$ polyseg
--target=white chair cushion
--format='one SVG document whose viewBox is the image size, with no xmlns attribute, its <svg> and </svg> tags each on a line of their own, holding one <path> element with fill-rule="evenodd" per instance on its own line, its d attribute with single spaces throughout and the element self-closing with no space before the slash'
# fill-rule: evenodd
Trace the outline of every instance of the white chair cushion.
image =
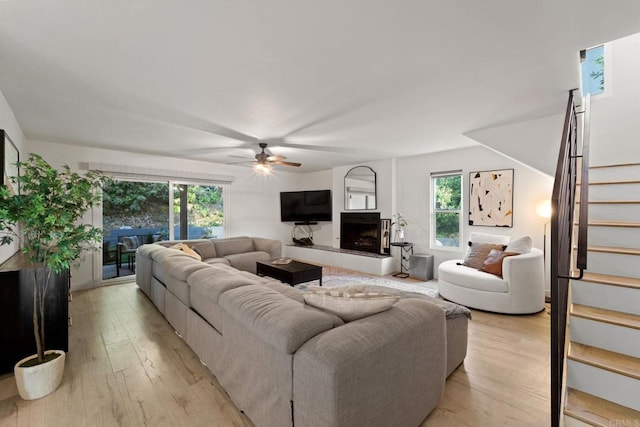
<svg viewBox="0 0 640 427">
<path fill-rule="evenodd" d="M 509 242 L 505 251 L 508 252 L 513 252 L 521 254 L 527 253 L 531 252 L 532 246 L 533 248 L 533 243 L 531 237 L 527 236 L 520 238 Z"/>
<path fill-rule="evenodd" d="M 475 232 L 471 232 L 469 236 L 469 242 L 476 243 L 485 243 L 502 245 L 506 245 L 510 242 L 510 237 L 505 235 L 499 235 L 483 233 Z"/>
<path fill-rule="evenodd" d="M 438 278 L 461 287 L 483 291 L 507 293 L 509 289 L 508 282 L 497 276 L 458 264 L 460 260 L 444 261 L 439 267 L 438 272 Z"/>
</svg>

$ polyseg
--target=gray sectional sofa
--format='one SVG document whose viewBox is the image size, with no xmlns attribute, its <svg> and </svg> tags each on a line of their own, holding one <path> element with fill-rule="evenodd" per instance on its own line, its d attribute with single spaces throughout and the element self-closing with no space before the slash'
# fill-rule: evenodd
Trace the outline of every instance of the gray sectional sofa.
<svg viewBox="0 0 640 427">
<path fill-rule="evenodd" d="M 244 237 L 209 241 L 190 241 L 204 257 L 201 262 L 169 246 L 176 242 L 144 245 L 138 249 L 136 280 L 139 286 L 214 375 L 238 407 L 258 426 L 415 426 L 421 423 L 439 402 L 444 390 L 445 377 L 462 362 L 466 353 L 466 317 L 458 316 L 445 321 L 445 310 L 439 305 L 416 298 L 403 298 L 386 311 L 347 323 L 333 314 L 305 305 L 301 291 L 273 279 L 254 275 L 256 261 L 280 256 L 280 241 Z M 201 248 L 209 244 L 214 248 L 208 253 Z"/>
</svg>

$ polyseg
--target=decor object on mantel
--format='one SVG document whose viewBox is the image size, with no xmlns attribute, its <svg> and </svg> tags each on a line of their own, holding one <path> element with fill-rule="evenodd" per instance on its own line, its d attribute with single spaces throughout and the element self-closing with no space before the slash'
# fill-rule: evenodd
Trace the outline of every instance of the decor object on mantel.
<svg viewBox="0 0 640 427">
<path fill-rule="evenodd" d="M 470 172 L 469 215 L 469 225 L 480 226 L 509 227 L 513 227 L 513 185 L 514 169 L 501 170 L 474 172 Z"/>
<path fill-rule="evenodd" d="M 37 399 L 54 391 L 60 385 L 64 364 L 64 352 L 55 350 L 47 351 L 45 334 L 46 298 L 51 283 L 50 278 L 52 274 L 68 270 L 73 262 L 77 260 L 83 250 L 98 250 L 103 231 L 90 225 L 77 223 L 86 211 L 100 201 L 100 193 L 96 191 L 107 178 L 99 172 L 89 171 L 83 176 L 71 171 L 66 164 L 60 172 L 51 166 L 40 156 L 32 153 L 26 162 L 18 162 L 20 175 L 10 177 L 11 181 L 19 185 L 20 194 L 14 194 L 5 186 L 0 187 L 0 230 L 3 234 L 0 244 L 10 244 L 15 238 L 21 242 L 22 251 L 32 263 L 44 267 L 32 269 L 34 277 L 33 308 L 33 328 L 37 354 L 19 361 L 15 367 L 15 375 L 20 396 L 26 400 Z"/>
<path fill-rule="evenodd" d="M 394 243 L 403 243 L 406 236 L 405 228 L 408 224 L 401 213 L 399 212 L 393 215 L 392 214 L 393 221 L 391 225 L 397 225 L 395 232 L 395 236 Z"/>
</svg>

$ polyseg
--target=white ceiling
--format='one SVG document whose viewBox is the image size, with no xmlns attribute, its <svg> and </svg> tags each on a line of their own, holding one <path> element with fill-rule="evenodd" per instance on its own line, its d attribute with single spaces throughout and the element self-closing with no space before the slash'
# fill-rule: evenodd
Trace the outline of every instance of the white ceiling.
<svg viewBox="0 0 640 427">
<path fill-rule="evenodd" d="M 247 1 L 239 0 L 112 0 L 9 0 L 0 2 L 0 88 L 28 139 L 227 163 L 239 160 L 233 156 L 252 156 L 259 140 L 268 140 L 273 152 L 303 163 L 302 171 L 313 171 L 380 158 L 400 157 L 478 144 L 463 134 L 482 129 L 557 114 L 564 109 L 568 89 L 578 86 L 578 50 L 640 31 L 640 2 L 633 0 L 484 0 L 429 1 L 425 0 L 328 0 L 317 2 L 294 0 Z"/>
</svg>

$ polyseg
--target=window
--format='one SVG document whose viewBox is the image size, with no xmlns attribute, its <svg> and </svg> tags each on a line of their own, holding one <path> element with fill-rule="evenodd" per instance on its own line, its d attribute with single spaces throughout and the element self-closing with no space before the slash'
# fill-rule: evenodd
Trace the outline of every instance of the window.
<svg viewBox="0 0 640 427">
<path fill-rule="evenodd" d="M 605 88 L 608 84 L 609 74 L 605 68 L 605 46 L 602 45 L 581 51 L 581 77 L 582 95 L 585 96 L 589 93 L 593 96 L 605 93 Z"/>
<path fill-rule="evenodd" d="M 173 210 L 174 238 L 181 239 L 224 238 L 224 216 L 223 199 L 224 187 L 216 185 L 206 185 L 174 184 Z"/>
<path fill-rule="evenodd" d="M 431 173 L 431 247 L 442 249 L 459 249 L 462 224 L 462 175 L 460 170 L 455 172 Z"/>
</svg>

